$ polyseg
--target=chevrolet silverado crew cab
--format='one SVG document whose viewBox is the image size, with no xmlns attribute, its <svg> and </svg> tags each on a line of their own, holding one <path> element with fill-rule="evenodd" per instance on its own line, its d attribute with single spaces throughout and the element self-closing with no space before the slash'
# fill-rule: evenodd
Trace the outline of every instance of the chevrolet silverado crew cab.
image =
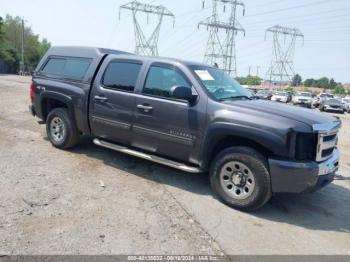
<svg viewBox="0 0 350 262">
<path fill-rule="evenodd" d="M 234 208 L 244 210 L 254 210 L 264 205 L 274 193 L 298 193 L 316 190 L 331 182 L 338 168 L 339 155 L 337 147 L 337 135 L 341 124 L 339 120 L 323 113 L 268 101 L 252 99 L 250 93 L 218 68 L 198 63 L 158 57 L 145 57 L 119 51 L 85 47 L 52 47 L 44 56 L 35 70 L 30 88 L 31 103 L 30 108 L 31 113 L 39 118 L 41 123 L 46 123 L 47 137 L 55 148 L 67 149 L 77 145 L 80 135 L 89 135 L 93 137 L 93 142 L 97 145 L 169 166 L 186 172 L 197 173 L 208 172 L 213 193 L 224 203 Z"/>
</svg>

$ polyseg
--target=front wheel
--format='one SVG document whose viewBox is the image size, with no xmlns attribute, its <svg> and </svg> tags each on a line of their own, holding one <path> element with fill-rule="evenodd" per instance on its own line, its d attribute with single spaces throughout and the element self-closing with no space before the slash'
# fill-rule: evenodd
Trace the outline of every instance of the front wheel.
<svg viewBox="0 0 350 262">
<path fill-rule="evenodd" d="M 210 173 L 210 180 L 212 189 L 215 195 L 224 203 L 236 209 L 248 211 L 253 211 L 263 206 L 270 198 L 272 194 L 271 189 L 270 175 L 267 166 L 266 159 L 260 153 L 253 149 L 246 147 L 231 147 L 220 152 L 215 158 L 211 166 Z"/>
<path fill-rule="evenodd" d="M 79 134 L 66 108 L 56 108 L 50 111 L 46 120 L 46 127 L 47 135 L 52 145 L 58 148 L 63 149 L 67 149 L 76 145 L 78 141 Z"/>
</svg>

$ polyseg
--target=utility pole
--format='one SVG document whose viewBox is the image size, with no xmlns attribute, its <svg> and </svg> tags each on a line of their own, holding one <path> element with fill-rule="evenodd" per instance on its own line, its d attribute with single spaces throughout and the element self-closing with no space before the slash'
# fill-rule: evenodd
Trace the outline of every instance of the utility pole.
<svg viewBox="0 0 350 262">
<path fill-rule="evenodd" d="M 216 64 L 228 74 L 233 77 L 237 76 L 236 54 L 235 45 L 235 37 L 238 32 L 243 32 L 245 35 L 245 30 L 240 24 L 236 17 L 237 6 L 243 7 L 243 16 L 245 11 L 245 7 L 244 3 L 237 0 L 212 0 L 212 15 L 199 23 L 197 27 L 204 26 L 210 31 L 204 58 L 204 62 L 212 65 Z M 226 12 L 226 5 L 229 5 L 230 9 L 230 13 L 228 21 L 223 21 L 219 19 L 219 15 L 218 8 L 219 4 L 223 6 L 223 11 Z M 227 33 L 225 35 L 219 34 L 221 32 Z M 203 9 L 204 7 L 204 1 L 203 3 Z"/>
<path fill-rule="evenodd" d="M 249 77 L 251 74 L 251 66 L 249 66 L 248 75 Z"/>
<path fill-rule="evenodd" d="M 24 62 L 24 42 L 25 32 L 24 21 L 22 18 L 21 24 L 22 30 L 21 47 L 21 63 L 20 68 L 21 74 L 24 74 L 25 65 Z"/>
<path fill-rule="evenodd" d="M 136 0 L 120 6 L 119 13 L 119 20 L 120 16 L 121 9 L 126 9 L 132 11 L 134 25 L 135 37 L 135 53 L 148 56 L 158 56 L 158 42 L 160 30 L 163 19 L 164 16 L 168 16 L 173 18 L 173 26 L 175 22 L 175 18 L 174 14 L 170 12 L 167 8 L 161 5 L 155 5 L 145 4 L 138 2 Z M 137 18 L 137 12 L 146 13 L 147 17 L 147 25 L 149 20 L 149 15 L 158 15 L 158 21 L 153 31 L 149 37 L 146 37 L 139 22 Z"/>
<path fill-rule="evenodd" d="M 259 75 L 259 72 L 260 66 L 257 66 L 256 71 L 256 77 L 260 76 Z"/>
<path fill-rule="evenodd" d="M 298 36 L 304 41 L 304 36 L 299 29 L 293 28 L 283 27 L 279 25 L 276 25 L 267 29 L 265 35 L 265 40 L 267 33 L 273 33 L 273 50 L 272 55 L 271 66 L 267 73 L 267 77 L 270 81 L 270 83 L 275 82 L 279 83 L 280 87 L 282 86 L 283 82 L 287 81 L 291 81 L 294 74 L 294 56 L 296 43 Z"/>
</svg>

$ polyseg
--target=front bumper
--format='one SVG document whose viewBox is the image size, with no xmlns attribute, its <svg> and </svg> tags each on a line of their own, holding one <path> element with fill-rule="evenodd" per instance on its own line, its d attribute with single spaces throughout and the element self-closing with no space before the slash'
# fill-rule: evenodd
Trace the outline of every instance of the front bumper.
<svg viewBox="0 0 350 262">
<path fill-rule="evenodd" d="M 324 111 L 331 112 L 344 112 L 344 111 L 343 107 L 336 108 L 330 107 L 324 107 Z"/>
<path fill-rule="evenodd" d="M 298 101 L 298 100 L 293 103 L 296 105 L 311 106 L 312 102 L 311 104 L 311 101 Z"/>
<path fill-rule="evenodd" d="M 320 163 L 313 161 L 303 162 L 279 160 L 275 159 L 269 159 L 269 163 L 271 179 L 272 189 L 273 193 L 298 193 L 315 191 L 323 187 L 333 181 L 335 173 L 337 172 L 339 164 L 339 153 L 338 149 L 334 149 L 332 156 L 328 159 Z"/>
</svg>

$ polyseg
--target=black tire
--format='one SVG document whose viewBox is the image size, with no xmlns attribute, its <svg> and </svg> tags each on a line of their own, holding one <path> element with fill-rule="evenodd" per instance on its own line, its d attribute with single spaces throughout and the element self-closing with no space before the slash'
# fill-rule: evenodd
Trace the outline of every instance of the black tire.
<svg viewBox="0 0 350 262">
<path fill-rule="evenodd" d="M 217 155 L 212 163 L 210 170 L 210 179 L 211 187 L 214 193 L 221 201 L 229 206 L 239 210 L 248 211 L 252 211 L 260 208 L 270 199 L 272 194 L 271 185 L 271 181 L 266 158 L 254 149 L 247 147 L 243 147 L 231 147 L 224 150 Z M 249 196 L 244 199 L 237 199 L 224 190 L 226 190 L 221 183 L 221 171 L 224 166 L 233 161 L 237 161 L 249 168 L 255 180 L 254 183 L 254 188 Z"/>
<path fill-rule="evenodd" d="M 55 148 L 66 149 L 71 148 L 77 144 L 79 140 L 79 134 L 74 123 L 71 118 L 66 108 L 55 108 L 51 111 L 50 111 L 47 117 L 46 122 L 46 129 L 48 138 L 53 146 L 57 147 Z M 55 135 L 50 131 L 52 131 L 51 124 L 53 124 L 53 121 L 57 121 L 55 120 L 60 119 L 62 122 L 65 130 L 62 135 L 60 139 L 55 139 Z"/>
</svg>

